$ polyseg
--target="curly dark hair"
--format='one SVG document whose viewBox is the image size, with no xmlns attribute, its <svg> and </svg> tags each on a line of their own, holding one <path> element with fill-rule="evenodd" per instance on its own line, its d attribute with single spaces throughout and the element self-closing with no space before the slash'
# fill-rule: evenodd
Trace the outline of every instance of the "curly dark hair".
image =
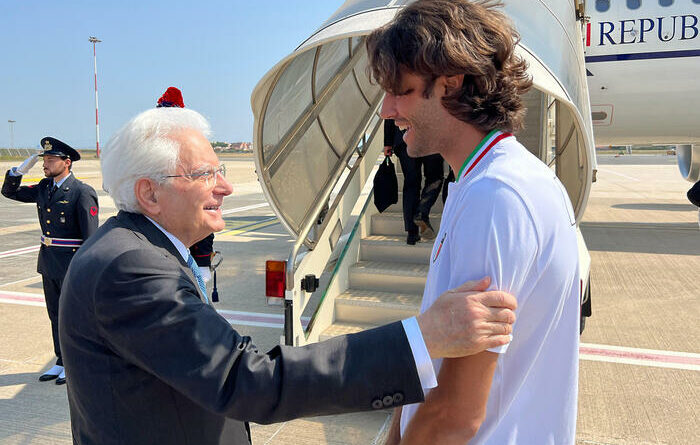
<svg viewBox="0 0 700 445">
<path fill-rule="evenodd" d="M 394 20 L 369 34 L 366 43 L 369 57 L 368 76 L 386 91 L 396 93 L 400 90 L 401 71 L 406 70 L 423 78 L 426 84 L 424 96 L 429 97 L 436 79 L 440 76 L 465 75 L 462 87 L 442 98 L 443 105 L 453 116 L 484 131 L 499 129 L 505 131 L 516 131 L 522 128 L 525 111 L 520 97 L 532 86 L 532 80 L 526 73 L 527 63 L 513 53 L 520 36 L 505 14 L 496 8 L 503 6 L 500 1 L 486 0 L 478 1 L 456 0 L 418 0 L 398 12 Z"/>
</svg>

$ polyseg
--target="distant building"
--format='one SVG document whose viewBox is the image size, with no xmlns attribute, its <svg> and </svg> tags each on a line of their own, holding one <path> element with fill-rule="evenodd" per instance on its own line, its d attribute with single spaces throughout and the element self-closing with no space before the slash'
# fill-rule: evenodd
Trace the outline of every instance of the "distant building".
<svg viewBox="0 0 700 445">
<path fill-rule="evenodd" d="M 224 152 L 243 153 L 252 153 L 252 142 L 235 142 L 231 143 L 227 142 L 213 142 L 212 146 L 215 152 L 219 152 L 226 153 Z"/>
</svg>

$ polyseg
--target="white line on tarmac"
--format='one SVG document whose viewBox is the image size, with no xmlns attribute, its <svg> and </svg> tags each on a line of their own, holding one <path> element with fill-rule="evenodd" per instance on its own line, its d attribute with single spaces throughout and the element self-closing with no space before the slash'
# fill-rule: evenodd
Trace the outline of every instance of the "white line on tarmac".
<svg viewBox="0 0 700 445">
<path fill-rule="evenodd" d="M 216 310 L 231 324 L 261 327 L 265 327 L 282 329 L 284 326 L 284 315 L 275 313 L 264 313 L 237 311 L 218 309 Z M 43 294 L 0 290 L 0 303 L 4 303 L 33 306 L 45 306 L 45 303 Z M 310 321 L 310 317 L 302 317 L 302 326 L 306 327 Z"/>
<path fill-rule="evenodd" d="M 265 202 L 266 203 L 260 203 L 242 207 L 226 210 L 222 211 L 222 215 L 226 215 L 245 211 L 264 207 L 269 206 L 269 203 Z"/>
<path fill-rule="evenodd" d="M 640 179 L 636 178 L 620 173 L 610 170 L 606 169 L 602 169 L 598 168 L 599 173 L 600 172 L 609 173 L 632 180 L 638 182 L 640 182 Z"/>
<path fill-rule="evenodd" d="M 21 283 L 27 281 L 41 279 L 41 275 L 37 274 L 35 276 L 19 280 L 3 284 L 0 285 L 0 287 L 10 286 L 12 285 Z"/>
<path fill-rule="evenodd" d="M 41 246 L 38 245 L 32 245 L 34 246 L 29 246 L 11 250 L 2 252 L 0 252 L 0 259 L 31 253 L 37 252 Z M 222 210 L 222 214 L 225 215 L 242 212 L 249 210 L 265 207 L 269 206 L 269 203 L 265 202 L 231 209 L 223 211 Z"/>
<path fill-rule="evenodd" d="M 40 245 L 31 245 L 33 246 L 28 246 L 20 248 L 2 252 L 0 252 L 0 259 L 7 258 L 15 256 L 29 253 L 33 253 L 39 251 Z"/>
<path fill-rule="evenodd" d="M 580 360 L 586 360 L 636 365 L 689 370 L 700 371 L 700 354 L 695 353 L 657 350 L 643 349 L 609 345 L 605 345 L 580 343 Z"/>
<path fill-rule="evenodd" d="M 19 292 L 0 291 L 0 303 L 16 304 L 20 305 L 35 306 L 45 306 L 45 302 L 43 294 Z"/>
<path fill-rule="evenodd" d="M 672 351 L 655 350 L 608 345 L 580 343 L 580 359 L 585 360 L 618 363 L 634 365 L 700 371 L 700 354 L 695 353 Z M 284 314 L 221 310 L 216 310 L 231 324 L 282 329 L 284 324 Z M 43 294 L 4 291 L 0 291 L 0 303 L 16 304 L 34 306 L 45 306 Z M 302 319 L 302 323 L 305 327 L 310 320 L 307 316 Z"/>
<path fill-rule="evenodd" d="M 384 422 L 382 426 L 372 442 L 371 445 L 378 445 L 379 441 L 382 437 L 384 433 L 389 427 L 391 423 L 392 417 L 391 415 L 387 415 L 387 417 Z"/>
</svg>

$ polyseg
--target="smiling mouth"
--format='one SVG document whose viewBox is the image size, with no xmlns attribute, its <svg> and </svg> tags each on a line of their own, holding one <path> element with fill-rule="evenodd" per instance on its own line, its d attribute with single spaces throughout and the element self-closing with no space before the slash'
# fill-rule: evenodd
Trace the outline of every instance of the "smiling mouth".
<svg viewBox="0 0 700 445">
<path fill-rule="evenodd" d="M 220 210 L 220 206 L 218 205 L 215 205 L 211 206 L 206 206 L 205 205 L 204 210 L 209 211 L 215 211 L 215 212 Z"/>
</svg>

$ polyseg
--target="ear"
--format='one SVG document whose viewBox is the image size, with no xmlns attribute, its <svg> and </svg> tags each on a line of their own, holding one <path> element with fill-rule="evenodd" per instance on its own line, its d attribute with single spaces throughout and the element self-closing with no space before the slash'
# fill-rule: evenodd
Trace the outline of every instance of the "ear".
<svg viewBox="0 0 700 445">
<path fill-rule="evenodd" d="M 441 76 L 442 81 L 445 90 L 444 95 L 448 95 L 453 93 L 457 90 L 461 88 L 464 80 L 464 74 L 457 74 L 459 75 L 447 76 Z"/>
<path fill-rule="evenodd" d="M 158 215 L 161 209 L 158 203 L 158 198 L 160 185 L 151 179 L 147 178 L 139 178 L 134 185 L 134 192 L 138 203 L 143 212 L 150 216 L 151 215 Z"/>
</svg>

